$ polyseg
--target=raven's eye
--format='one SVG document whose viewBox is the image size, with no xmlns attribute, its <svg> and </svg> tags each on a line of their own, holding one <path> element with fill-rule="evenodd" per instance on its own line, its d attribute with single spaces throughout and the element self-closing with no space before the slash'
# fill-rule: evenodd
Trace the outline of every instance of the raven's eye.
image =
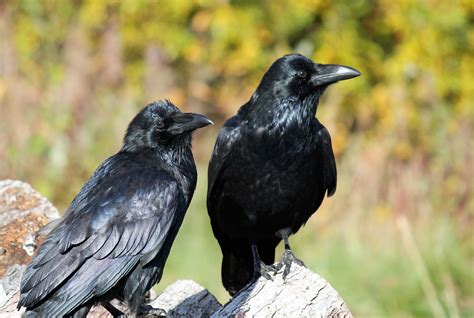
<svg viewBox="0 0 474 318">
<path fill-rule="evenodd" d="M 155 127 L 160 130 L 165 128 L 165 123 L 162 121 L 160 120 L 156 122 Z"/>
<path fill-rule="evenodd" d="M 306 78 L 307 74 L 304 70 L 301 70 L 297 72 L 298 77 L 302 78 Z"/>
<path fill-rule="evenodd" d="M 166 129 L 171 123 L 171 119 L 167 118 L 160 118 L 155 121 L 155 127 L 159 130 L 166 130 Z"/>
</svg>

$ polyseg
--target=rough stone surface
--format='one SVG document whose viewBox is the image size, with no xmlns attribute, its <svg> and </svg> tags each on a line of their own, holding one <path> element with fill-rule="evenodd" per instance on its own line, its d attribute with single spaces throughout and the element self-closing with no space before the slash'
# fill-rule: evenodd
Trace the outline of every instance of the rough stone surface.
<svg viewBox="0 0 474 318">
<path fill-rule="evenodd" d="M 167 287 L 159 296 L 148 304 L 166 310 L 169 317 L 353 317 L 342 299 L 326 280 L 304 267 L 293 263 L 289 275 L 283 280 L 283 267 L 269 280 L 262 278 L 248 286 L 222 307 L 213 295 L 200 285 L 190 280 L 180 280 Z M 0 317 L 20 317 L 22 312 L 16 310 L 19 294 L 18 289 L 21 276 L 38 242 L 35 232 L 50 221 L 59 217 L 57 210 L 44 198 L 31 188 L 28 184 L 18 181 L 0 181 L 0 278 L 0 311 Z M 99 305 L 93 308 L 87 317 L 112 317 L 109 313 Z M 124 310 L 123 305 L 114 300 L 114 305 Z"/>
</svg>

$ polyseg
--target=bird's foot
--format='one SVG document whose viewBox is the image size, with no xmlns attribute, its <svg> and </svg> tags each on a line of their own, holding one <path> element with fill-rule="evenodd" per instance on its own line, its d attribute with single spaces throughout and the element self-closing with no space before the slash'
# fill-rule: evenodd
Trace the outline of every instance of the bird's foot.
<svg viewBox="0 0 474 318">
<path fill-rule="evenodd" d="M 255 282 L 259 277 L 263 277 L 268 280 L 273 280 L 270 274 L 269 275 L 270 272 L 275 273 L 277 272 L 276 268 L 272 265 L 267 265 L 264 263 L 260 261 L 260 262 L 254 269 L 254 273 L 253 277 L 252 282 Z"/>
<path fill-rule="evenodd" d="M 155 308 L 150 305 L 144 304 L 139 307 L 138 316 L 141 317 L 167 317 L 167 312 L 163 309 L 159 308 Z"/>
<path fill-rule="evenodd" d="M 276 267 L 278 272 L 284 265 L 283 277 L 284 281 L 286 278 L 290 272 L 292 263 L 294 263 L 300 266 L 306 267 L 303 261 L 295 257 L 292 251 L 286 248 L 281 259 L 280 263 L 278 263 Z"/>
</svg>

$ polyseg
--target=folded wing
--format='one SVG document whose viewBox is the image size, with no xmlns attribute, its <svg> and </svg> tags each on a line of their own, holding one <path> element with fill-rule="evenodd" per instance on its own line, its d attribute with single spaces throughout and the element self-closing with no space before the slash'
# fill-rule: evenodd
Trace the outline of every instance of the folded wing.
<svg viewBox="0 0 474 318">
<path fill-rule="evenodd" d="M 34 308 L 50 300 L 47 311 L 41 313 L 53 316 L 58 316 L 68 314 L 95 296 L 102 295 L 112 288 L 138 264 L 144 265 L 158 253 L 166 238 L 182 199 L 176 181 L 166 172 L 155 167 L 146 168 L 118 169 L 110 166 L 120 164 L 120 159 L 109 163 L 105 162 L 89 181 L 83 188 L 71 205 L 61 223 L 51 231 L 26 271 L 22 280 L 19 306 Z"/>
</svg>

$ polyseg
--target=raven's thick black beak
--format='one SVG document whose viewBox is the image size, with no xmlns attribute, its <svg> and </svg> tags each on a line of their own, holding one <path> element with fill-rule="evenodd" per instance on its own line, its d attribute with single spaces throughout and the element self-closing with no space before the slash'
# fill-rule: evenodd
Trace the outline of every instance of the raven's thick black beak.
<svg viewBox="0 0 474 318">
<path fill-rule="evenodd" d="M 203 115 L 195 113 L 183 113 L 177 112 L 171 116 L 172 123 L 168 129 L 169 132 L 176 135 L 181 133 L 193 131 L 193 130 L 207 126 L 213 123 L 209 118 Z"/>
<path fill-rule="evenodd" d="M 353 78 L 362 75 L 359 71 L 353 68 L 346 66 L 334 64 L 318 64 L 316 67 L 318 73 L 311 77 L 311 81 L 314 86 L 328 85 L 339 81 Z"/>
</svg>

